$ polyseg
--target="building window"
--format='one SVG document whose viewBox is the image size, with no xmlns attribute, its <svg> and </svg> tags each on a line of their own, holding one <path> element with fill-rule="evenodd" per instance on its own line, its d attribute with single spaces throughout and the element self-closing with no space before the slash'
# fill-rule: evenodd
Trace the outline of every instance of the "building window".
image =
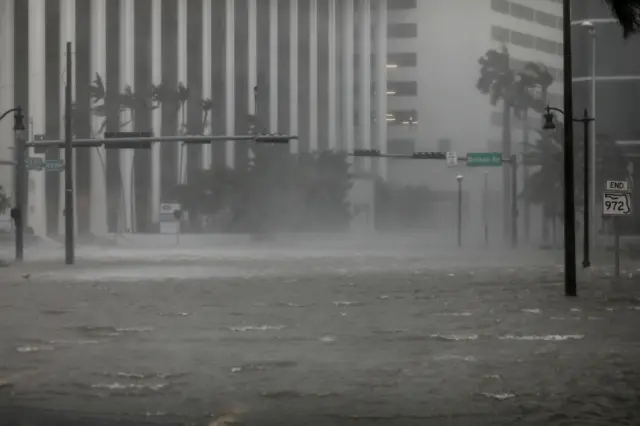
<svg viewBox="0 0 640 426">
<path fill-rule="evenodd" d="M 492 26 L 491 29 L 492 36 L 493 40 L 500 42 L 505 43 L 509 42 L 509 35 L 510 31 L 507 29 L 503 27 L 497 26 Z"/>
<path fill-rule="evenodd" d="M 557 28 L 557 22 L 559 18 L 557 16 L 549 14 L 544 12 L 539 11 L 535 11 L 535 21 L 540 24 L 551 28 Z"/>
<path fill-rule="evenodd" d="M 412 53 L 406 52 L 408 53 L 389 53 L 387 58 L 387 62 L 388 66 L 393 67 L 417 67 L 417 53 Z"/>
<path fill-rule="evenodd" d="M 387 9 L 390 10 L 399 10 L 416 9 L 417 7 L 417 0 L 393 0 L 387 2 Z"/>
<path fill-rule="evenodd" d="M 532 36 L 516 31 L 510 31 L 510 42 L 515 45 L 527 48 L 534 48 L 534 39 Z"/>
<path fill-rule="evenodd" d="M 400 155 L 410 155 L 414 153 L 415 149 L 415 139 L 390 139 L 387 143 L 387 152 L 391 154 Z"/>
<path fill-rule="evenodd" d="M 396 110 L 392 111 L 389 111 L 387 115 L 387 120 L 389 125 L 399 125 L 410 126 L 418 124 L 418 114 L 416 110 Z"/>
<path fill-rule="evenodd" d="M 391 96 L 416 96 L 418 91 L 418 86 L 416 81 L 387 81 L 387 94 Z"/>
<path fill-rule="evenodd" d="M 388 38 L 416 38 L 418 34 L 417 28 L 417 24 L 411 23 L 397 23 L 388 25 Z"/>
<path fill-rule="evenodd" d="M 556 42 L 541 38 L 536 37 L 535 41 L 536 47 L 537 50 L 550 54 L 556 54 L 557 48 L 557 44 Z"/>
<path fill-rule="evenodd" d="M 534 21 L 535 17 L 535 13 L 534 9 L 532 9 L 526 6 L 514 3 L 512 3 L 510 11 L 511 15 L 517 18 L 530 21 Z"/>
<path fill-rule="evenodd" d="M 491 7 L 494 11 L 505 14 L 509 14 L 510 8 L 509 9 L 510 3 L 506 0 L 491 0 Z"/>
</svg>

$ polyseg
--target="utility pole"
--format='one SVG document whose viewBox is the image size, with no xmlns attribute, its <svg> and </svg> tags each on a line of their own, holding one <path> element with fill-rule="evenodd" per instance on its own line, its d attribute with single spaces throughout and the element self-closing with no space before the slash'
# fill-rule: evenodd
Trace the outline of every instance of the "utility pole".
<svg viewBox="0 0 640 426">
<path fill-rule="evenodd" d="M 511 243 L 513 249 L 517 248 L 518 242 L 518 229 L 517 186 L 517 159 L 516 155 L 511 155 L 511 164 L 510 164 L 512 173 L 511 194 Z"/>
<path fill-rule="evenodd" d="M 564 264 L 564 283 L 566 296 L 577 296 L 576 255 L 575 216 L 574 191 L 574 169 L 573 128 L 571 120 L 573 116 L 572 75 L 571 20 L 571 0 L 563 0 L 563 18 L 564 80 L 563 89 L 564 113 L 567 118 L 564 128 Z"/>
<path fill-rule="evenodd" d="M 72 128 L 72 55 L 71 42 L 66 43 L 66 76 L 65 99 L 65 203 L 65 261 L 67 265 L 74 264 L 75 259 L 74 246 L 74 221 L 73 190 L 73 172 L 74 168 L 73 159 Z"/>
<path fill-rule="evenodd" d="M 15 210 L 11 212 L 15 223 L 15 251 L 16 261 L 21 262 L 24 258 L 24 238 L 25 204 L 25 196 L 27 174 L 26 167 L 26 160 L 25 156 L 26 152 L 25 142 L 21 133 L 24 129 L 22 122 L 22 111 L 19 107 L 15 117 L 15 146 L 16 150 L 15 155 L 16 166 L 15 183 Z"/>
</svg>

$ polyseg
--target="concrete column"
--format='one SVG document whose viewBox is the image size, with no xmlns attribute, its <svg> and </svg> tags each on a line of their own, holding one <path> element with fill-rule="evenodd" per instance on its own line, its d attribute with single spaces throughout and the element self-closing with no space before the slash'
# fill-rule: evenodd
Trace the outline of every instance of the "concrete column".
<svg viewBox="0 0 640 426">
<path fill-rule="evenodd" d="M 60 129 L 60 138 L 64 140 L 65 134 L 65 107 L 66 67 L 66 46 L 67 42 L 72 42 L 72 52 L 75 52 L 76 40 L 76 0 L 60 0 L 60 44 L 59 48 L 60 58 L 60 105 L 59 109 Z M 60 172 L 59 198 L 58 233 L 62 236 L 65 232 L 65 221 L 64 217 L 65 201 L 65 174 Z M 75 102 L 76 96 L 76 77 L 75 54 L 73 58 L 72 77 L 72 101 Z M 77 218 L 76 189 L 74 186 L 74 223 L 77 231 Z M 60 149 L 60 158 L 65 158 L 65 149 Z M 74 178 L 74 184 L 78 181 Z M 75 163 L 75 152 L 74 154 L 74 165 Z"/>
<path fill-rule="evenodd" d="M 376 61 L 375 65 L 376 95 L 376 134 L 377 148 L 384 152 L 388 152 L 387 147 L 387 123 L 386 119 L 387 109 L 387 27 L 388 18 L 387 5 L 387 0 L 378 0 L 378 5 L 376 17 Z M 380 177 L 386 180 L 387 176 L 388 166 L 387 159 L 378 159 L 378 172 Z"/>
<path fill-rule="evenodd" d="M 162 2 L 156 1 L 151 1 L 151 74 L 152 84 L 157 85 L 162 84 Z M 159 223 L 159 212 L 161 200 L 161 144 L 156 143 L 152 145 L 151 158 L 151 201 L 152 223 Z M 151 122 L 153 135 L 161 135 L 162 131 L 162 107 L 160 103 L 160 106 L 152 111 Z"/>
<path fill-rule="evenodd" d="M 226 0 L 225 53 L 225 63 L 226 67 L 225 78 L 225 100 L 226 122 L 226 135 L 231 136 L 235 134 L 235 0 Z M 234 141 L 227 141 L 225 149 L 225 162 L 227 167 L 233 168 L 235 164 Z"/>
<path fill-rule="evenodd" d="M 318 0 L 310 0 L 309 33 L 309 54 L 310 58 L 309 71 L 309 151 L 318 151 Z"/>
<path fill-rule="evenodd" d="M 106 175 L 106 153 L 103 147 L 91 149 L 90 212 L 90 229 L 92 234 L 103 236 L 108 233 L 107 220 L 107 198 Z M 91 0 L 91 79 L 95 79 L 97 75 L 101 76 L 103 82 L 106 86 L 106 0 Z M 93 137 L 101 137 L 101 131 L 105 118 L 92 113 L 92 129 Z"/>
<path fill-rule="evenodd" d="M 202 99 L 212 99 L 212 56 L 211 52 L 212 46 L 212 0 L 202 0 Z M 212 161 L 212 148 L 210 144 L 204 144 L 202 147 L 202 162 L 201 164 L 203 169 L 211 169 Z M 212 116 L 213 112 L 209 111 L 208 119 L 204 123 L 203 134 L 211 134 L 212 130 Z"/>
<path fill-rule="evenodd" d="M 120 84 L 122 93 L 128 85 L 135 91 L 134 83 L 135 69 L 135 44 L 133 41 L 135 36 L 134 5 L 134 0 L 120 0 L 120 38 L 119 42 L 120 64 Z M 134 150 L 120 150 L 120 167 L 121 179 L 123 187 L 123 225 L 126 232 L 133 231 L 133 164 Z M 121 131 L 134 131 L 132 111 L 125 111 L 121 113 Z"/>
<path fill-rule="evenodd" d="M 0 1 L 0 54 L 3 59 L 0 63 L 0 107 L 3 112 L 15 107 L 14 84 L 14 1 Z M 14 121 L 12 118 L 8 117 L 0 122 L 0 160 L 13 160 L 14 156 L 14 142 L 15 138 L 13 129 Z M 9 166 L 0 166 L 0 186 L 2 186 L 5 194 L 15 201 L 14 186 L 14 168 Z"/>
<path fill-rule="evenodd" d="M 177 7 L 177 77 L 178 83 L 181 83 L 188 87 L 188 64 L 187 21 L 187 0 L 178 0 Z M 187 145 L 178 144 L 177 169 L 178 173 L 177 180 L 178 184 L 182 184 L 186 183 L 187 169 Z M 187 116 L 188 102 L 185 102 L 178 112 L 178 134 L 184 134 Z"/>
<path fill-rule="evenodd" d="M 46 125 L 45 82 L 45 0 L 29 0 L 29 31 L 28 50 L 29 72 L 29 88 L 28 92 L 29 104 L 29 116 L 33 121 L 33 134 L 44 134 Z M 46 209 L 45 186 L 45 172 L 29 172 L 29 186 L 27 220 L 28 225 L 32 227 L 36 235 L 46 236 Z M 35 156 L 33 149 L 29 149 L 29 156 Z M 43 157 L 45 155 L 37 155 Z"/>
<path fill-rule="evenodd" d="M 354 6 L 354 0 L 342 0 L 343 6 L 343 17 L 342 21 L 343 29 L 342 33 L 343 37 L 342 44 L 343 48 L 342 55 L 342 65 L 343 91 L 342 89 L 343 119 L 342 136 L 345 150 L 349 152 L 353 151 L 355 147 L 355 136 L 354 119 L 355 103 L 353 86 L 354 88 L 354 22 L 355 17 Z"/>
<path fill-rule="evenodd" d="M 256 103 L 256 95 L 254 91 L 258 84 L 257 77 L 257 27 L 258 23 L 257 18 L 257 0 L 248 0 L 248 56 L 248 87 L 247 91 L 248 101 L 248 109 L 247 113 L 259 116 L 258 107 Z M 262 87 L 258 89 L 258 96 L 264 93 L 266 88 Z"/>
<path fill-rule="evenodd" d="M 363 149 L 371 149 L 371 88 L 372 84 L 371 67 L 371 56 L 372 52 L 371 37 L 371 0 L 359 0 L 358 20 L 359 30 L 359 103 L 358 112 L 359 120 L 360 138 L 358 146 Z M 371 158 L 365 158 L 364 164 L 367 171 L 371 171 Z"/>
<path fill-rule="evenodd" d="M 269 9 L 269 84 L 269 131 L 273 133 L 278 132 L 278 45 L 278 0 L 270 0 Z"/>
<path fill-rule="evenodd" d="M 299 115 L 298 111 L 299 105 L 299 4 L 298 0 L 290 0 L 290 26 L 289 30 L 290 34 L 289 38 L 290 44 L 290 63 L 289 78 L 290 84 L 289 115 L 289 134 L 298 136 L 299 126 Z M 291 153 L 298 153 L 298 141 L 291 141 L 290 146 Z"/>
<path fill-rule="evenodd" d="M 337 125 L 338 115 L 337 110 L 338 106 L 337 101 L 337 0 L 329 0 L 328 33 L 328 116 L 328 142 L 330 150 L 336 150 L 338 137 L 337 134 Z"/>
</svg>

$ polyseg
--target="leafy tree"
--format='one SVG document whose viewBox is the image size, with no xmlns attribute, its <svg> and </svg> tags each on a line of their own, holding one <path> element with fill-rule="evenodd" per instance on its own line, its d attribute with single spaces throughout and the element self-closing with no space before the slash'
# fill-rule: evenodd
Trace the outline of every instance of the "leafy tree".
<svg viewBox="0 0 640 426">
<path fill-rule="evenodd" d="M 624 38 L 628 38 L 632 34 L 636 33 L 640 28 L 640 0 L 605 0 L 610 7 L 615 17 L 623 29 Z"/>
</svg>

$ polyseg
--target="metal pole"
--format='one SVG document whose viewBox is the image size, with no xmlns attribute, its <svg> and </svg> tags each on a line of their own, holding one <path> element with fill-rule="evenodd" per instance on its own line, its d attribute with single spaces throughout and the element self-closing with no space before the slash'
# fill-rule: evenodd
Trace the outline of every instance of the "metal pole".
<svg viewBox="0 0 640 426">
<path fill-rule="evenodd" d="M 458 184 L 458 204 L 457 225 L 457 243 L 458 247 L 462 247 L 462 176 L 459 175 L 457 178 Z"/>
<path fill-rule="evenodd" d="M 66 46 L 66 76 L 65 99 L 65 258 L 66 264 L 70 265 L 74 263 L 74 217 L 73 194 L 73 170 L 74 166 L 73 161 L 72 128 L 72 59 L 71 44 L 69 41 Z"/>
<path fill-rule="evenodd" d="M 524 212 L 523 216 L 524 236 L 525 242 L 529 243 L 530 235 L 530 218 L 531 204 L 528 197 L 524 197 L 523 202 Z M 529 139 L 529 131 L 528 110 L 525 109 L 523 121 L 524 125 L 523 130 L 524 134 L 523 141 L 524 142 L 523 149 L 523 157 L 526 157 L 528 153 Z M 522 166 L 523 192 L 527 193 L 529 182 L 529 169 L 523 160 Z"/>
<path fill-rule="evenodd" d="M 518 227 L 517 188 L 517 160 L 516 155 L 511 155 L 511 162 L 510 166 L 512 171 L 511 196 L 511 243 L 513 249 L 517 248 L 518 244 Z"/>
<path fill-rule="evenodd" d="M 485 246 L 489 245 L 488 219 L 488 173 L 486 170 L 484 173 L 484 179 L 483 202 L 483 211 L 484 233 L 484 238 Z"/>
<path fill-rule="evenodd" d="M 615 234 L 614 241 L 615 265 L 615 275 L 616 279 L 620 279 L 620 226 L 618 217 L 613 217 L 614 233 Z"/>
<path fill-rule="evenodd" d="M 590 149 L 590 212 L 596 212 L 596 180 L 597 176 L 596 159 L 596 147 L 597 143 L 596 128 L 596 69 L 596 32 L 594 26 L 590 31 L 592 42 L 591 73 L 591 91 L 590 108 L 591 116 Z M 597 246 L 597 240 L 596 221 L 592 219 L 590 227 L 590 251 L 593 252 Z"/>
<path fill-rule="evenodd" d="M 573 117 L 572 74 L 571 23 L 571 0 L 563 0 L 563 17 L 564 81 L 563 88 L 565 121 L 564 130 L 564 221 L 564 284 L 566 296 L 577 296 L 576 269 L 576 254 L 574 189 L 573 138 L 573 128 L 571 118 Z"/>
<path fill-rule="evenodd" d="M 25 145 L 20 131 L 16 131 L 16 137 L 15 144 L 16 148 L 15 159 L 16 163 L 15 176 L 15 207 L 17 210 L 17 217 L 15 221 L 15 253 L 16 261 L 21 262 L 24 258 L 24 218 L 26 210 L 25 207 L 25 191 L 26 187 L 25 183 L 27 176 L 25 157 Z"/>
<path fill-rule="evenodd" d="M 590 232 L 591 226 L 590 213 L 591 203 L 589 178 L 590 176 L 589 128 L 591 123 L 589 118 L 587 109 L 585 107 L 583 116 L 584 134 L 584 196 L 584 222 L 583 227 L 584 231 L 583 246 L 583 260 L 582 264 L 584 268 L 590 267 Z"/>
</svg>

